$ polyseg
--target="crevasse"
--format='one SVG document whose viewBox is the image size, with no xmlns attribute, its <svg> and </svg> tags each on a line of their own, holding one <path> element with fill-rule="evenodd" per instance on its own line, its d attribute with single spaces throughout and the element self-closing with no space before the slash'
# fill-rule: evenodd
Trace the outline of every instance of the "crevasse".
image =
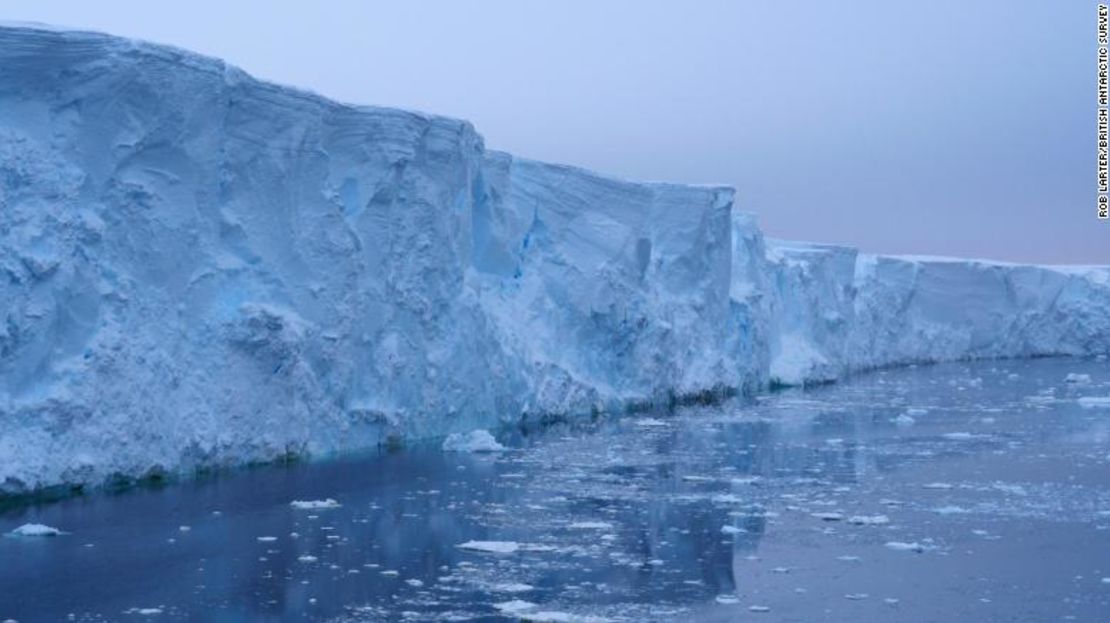
<svg viewBox="0 0 1110 623">
<path fill-rule="evenodd" d="M 338 104 L 316 95 L 256 80 L 220 61 L 169 48 L 93 33 L 14 24 L 0 27 L 0 371 L 0 494 L 275 459 L 288 454 L 326 454 L 375 446 L 395 437 L 426 437 L 554 416 L 571 417 L 701 396 L 834 379 L 852 371 L 893 364 L 967 358 L 1110 353 L 1110 271 L 1105 267 L 1037 267 L 993 262 L 863 255 L 851 248 L 764 240 L 752 216 L 734 211 L 731 188 L 630 182 L 488 150 L 467 122 L 397 110 Z"/>
</svg>

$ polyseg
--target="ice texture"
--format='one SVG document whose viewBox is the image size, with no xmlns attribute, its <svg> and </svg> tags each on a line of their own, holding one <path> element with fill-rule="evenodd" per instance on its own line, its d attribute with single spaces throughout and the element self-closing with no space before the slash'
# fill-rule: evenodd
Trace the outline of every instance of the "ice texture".
<svg viewBox="0 0 1110 623">
<path fill-rule="evenodd" d="M 734 191 L 726 187 L 632 182 L 488 150 L 470 123 L 421 113 L 337 103 L 311 93 L 262 82 L 218 60 L 171 48 L 99 34 L 31 25 L 0 27 L 0 384 L 0 495 L 271 460 L 290 455 L 329 455 L 409 438 L 436 437 L 550 417 L 572 417 L 793 384 L 833 380 L 853 371 L 891 364 L 983 357 L 1110 354 L 1110 280 L 1107 269 L 1022 266 L 978 261 L 867 256 L 851 248 L 764 240 L 753 216 L 733 210 Z"/>
</svg>

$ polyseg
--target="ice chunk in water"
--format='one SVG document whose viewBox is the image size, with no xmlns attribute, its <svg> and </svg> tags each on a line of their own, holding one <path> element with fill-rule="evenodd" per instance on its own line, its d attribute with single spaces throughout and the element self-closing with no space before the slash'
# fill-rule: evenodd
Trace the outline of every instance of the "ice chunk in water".
<svg viewBox="0 0 1110 623">
<path fill-rule="evenodd" d="M 1085 408 L 1105 408 L 1110 409 L 1110 396 L 1103 397 L 1083 397 L 1078 399 L 1079 405 Z"/>
<path fill-rule="evenodd" d="M 483 552 L 503 554 L 508 554 L 516 552 L 520 547 L 519 543 L 512 541 L 476 541 L 472 540 L 456 545 L 460 549 Z"/>
<path fill-rule="evenodd" d="M 311 500 L 309 501 L 295 500 L 289 504 L 294 508 L 302 510 L 318 510 L 333 509 L 341 507 L 340 503 L 334 499 L 330 498 L 327 498 L 323 500 Z"/>
<path fill-rule="evenodd" d="M 886 547 L 896 551 L 912 551 L 917 553 L 921 553 L 925 551 L 926 547 L 920 543 L 912 542 L 890 541 L 885 544 Z"/>
<path fill-rule="evenodd" d="M 507 449 L 501 444 L 486 430 L 479 429 L 466 433 L 455 433 L 448 436 L 441 447 L 446 451 L 469 452 L 499 452 Z"/>
<path fill-rule="evenodd" d="M 53 527 L 42 524 L 34 523 L 26 523 L 11 531 L 11 535 L 15 536 L 34 537 L 49 537 L 61 535 L 63 532 Z"/>
<path fill-rule="evenodd" d="M 889 517 L 885 515 L 875 515 L 873 516 L 853 516 L 848 519 L 848 523 L 856 525 L 884 525 L 890 523 Z"/>
</svg>

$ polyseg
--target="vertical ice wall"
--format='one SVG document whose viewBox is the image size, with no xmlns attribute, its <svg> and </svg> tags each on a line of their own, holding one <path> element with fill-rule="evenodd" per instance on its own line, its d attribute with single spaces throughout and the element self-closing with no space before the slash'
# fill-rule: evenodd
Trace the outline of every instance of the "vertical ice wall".
<svg viewBox="0 0 1110 623">
<path fill-rule="evenodd" d="M 482 165 L 483 141 L 466 122 L 391 110 L 343 106 L 313 95 L 259 82 L 222 63 L 176 50 L 99 35 L 26 28 L 0 28 L 0 362 L 0 482 L 7 491 L 175 468 L 270 459 L 287 452 L 320 452 L 374 446 L 388 433 L 430 434 L 519 411 L 518 367 L 509 364 L 466 277 L 470 259 L 475 186 Z"/>
<path fill-rule="evenodd" d="M 833 380 L 849 372 L 896 364 L 982 358 L 1110 354 L 1110 269 L 1103 267 L 1052 267 L 942 258 L 865 255 L 846 247 L 777 241 L 768 245 L 768 266 L 771 282 L 772 381 L 790 385 Z"/>
<path fill-rule="evenodd" d="M 578 412 L 736 388 L 759 374 L 743 350 L 751 332 L 750 321 L 736 311 L 729 300 L 731 244 L 730 226 L 732 188 L 633 183 L 605 177 L 580 169 L 514 158 L 494 151 L 487 156 L 484 179 L 487 190 L 475 211 L 485 217 L 475 221 L 475 268 L 482 276 L 484 304 L 513 356 L 523 362 L 530 385 L 529 410 L 541 413 Z"/>
</svg>

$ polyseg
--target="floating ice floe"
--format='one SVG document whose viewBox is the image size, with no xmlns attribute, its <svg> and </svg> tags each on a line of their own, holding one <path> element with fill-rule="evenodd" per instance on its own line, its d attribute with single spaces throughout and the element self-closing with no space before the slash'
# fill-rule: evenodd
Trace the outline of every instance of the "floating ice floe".
<svg viewBox="0 0 1110 623">
<path fill-rule="evenodd" d="M 310 501 L 295 500 L 290 503 L 291 508 L 302 510 L 323 510 L 340 508 L 341 504 L 336 500 L 331 498 L 327 498 L 323 500 L 308 500 Z"/>
<path fill-rule="evenodd" d="M 885 547 L 897 551 L 912 551 L 918 553 L 922 553 L 927 549 L 926 546 L 916 542 L 911 542 L 891 541 L 886 543 L 885 542 Z"/>
<path fill-rule="evenodd" d="M 310 563 L 315 562 L 319 559 L 315 556 L 309 555 L 302 555 L 298 557 L 298 561 L 304 563 Z"/>
<path fill-rule="evenodd" d="M 446 451 L 465 452 L 499 452 L 508 449 L 501 444 L 486 430 L 479 429 L 466 433 L 454 433 L 448 436 L 443 444 L 442 449 Z"/>
<path fill-rule="evenodd" d="M 568 525 L 568 528 L 572 529 L 599 530 L 608 530 L 613 528 L 612 524 L 608 522 L 596 521 L 588 521 L 586 522 L 575 522 Z"/>
<path fill-rule="evenodd" d="M 839 521 L 844 518 L 843 514 L 834 512 L 818 512 L 816 513 L 812 513 L 811 515 L 816 518 L 825 521 Z"/>
<path fill-rule="evenodd" d="M 737 534 L 747 532 L 745 529 L 738 527 L 730 525 L 725 525 L 721 528 L 721 532 L 727 534 Z"/>
<path fill-rule="evenodd" d="M 534 590 L 534 586 L 524 583 L 505 583 L 501 584 L 498 584 L 491 587 L 491 592 L 512 593 L 516 593 L 529 592 Z"/>
<path fill-rule="evenodd" d="M 893 419 L 896 424 L 900 426 L 912 426 L 916 422 L 915 418 L 911 416 L 907 413 L 903 413 Z"/>
<path fill-rule="evenodd" d="M 1110 396 L 1100 397 L 1095 397 L 1083 397 L 1078 399 L 1078 402 L 1081 407 L 1088 408 L 1110 408 Z"/>
<path fill-rule="evenodd" d="M 47 525 L 35 523 L 27 523 L 16 528 L 9 533 L 11 536 L 30 537 L 52 537 L 64 534 L 61 530 Z"/>
<path fill-rule="evenodd" d="M 257 536 L 257 541 L 262 542 L 273 542 L 277 541 L 277 537 L 273 536 L 259 536 L 258 538 Z"/>
<path fill-rule="evenodd" d="M 501 612 L 513 615 L 522 613 L 536 608 L 539 605 L 523 600 L 515 599 L 510 601 L 495 603 L 494 607 Z"/>
<path fill-rule="evenodd" d="M 753 605 L 748 608 L 749 612 L 758 613 L 766 613 L 770 612 L 770 607 L 761 605 Z"/>
<path fill-rule="evenodd" d="M 639 418 L 635 420 L 635 425 L 643 427 L 658 427 L 667 426 L 667 422 L 654 418 Z"/>
<path fill-rule="evenodd" d="M 517 552 L 521 547 L 519 543 L 512 541 L 476 541 L 472 540 L 457 545 L 456 547 L 466 550 L 490 553 L 505 554 L 509 554 Z"/>
<path fill-rule="evenodd" d="M 1091 378 L 1089 374 L 1070 373 L 1065 376 L 1065 382 L 1071 384 L 1088 384 L 1091 382 Z"/>
<path fill-rule="evenodd" d="M 527 613 L 527 620 L 536 623 L 609 623 L 610 619 L 601 617 L 577 615 L 569 613 L 557 611 L 540 611 Z"/>
<path fill-rule="evenodd" d="M 739 598 L 734 595 L 729 595 L 726 594 L 722 595 L 718 595 L 715 599 L 716 603 L 728 605 L 739 603 Z"/>
<path fill-rule="evenodd" d="M 124 614 L 135 614 L 143 616 L 155 616 L 163 613 L 163 609 L 160 607 L 153 607 L 141 608 L 135 607 L 124 611 Z"/>
<path fill-rule="evenodd" d="M 884 515 L 865 516 L 859 515 L 861 516 L 853 516 L 848 518 L 848 523 L 856 525 L 882 525 L 889 524 L 890 520 L 888 516 Z"/>
</svg>

